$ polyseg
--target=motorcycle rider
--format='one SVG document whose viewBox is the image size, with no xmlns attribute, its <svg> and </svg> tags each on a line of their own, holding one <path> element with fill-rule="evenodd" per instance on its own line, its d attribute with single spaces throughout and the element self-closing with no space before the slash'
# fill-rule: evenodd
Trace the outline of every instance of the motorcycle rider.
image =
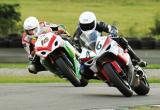
<svg viewBox="0 0 160 110">
<path fill-rule="evenodd" d="M 127 40 L 124 38 L 118 36 L 118 31 L 116 27 L 114 26 L 112 26 L 101 21 L 97 21 L 96 17 L 94 13 L 89 11 L 86 11 L 82 13 L 81 14 L 79 17 L 79 22 L 78 27 L 75 32 L 73 36 L 74 37 L 74 41 L 78 51 L 81 52 L 81 47 L 83 44 L 83 43 L 80 38 L 80 36 L 82 33 L 89 34 L 93 32 L 95 30 L 101 33 L 104 32 L 109 33 L 111 34 L 113 39 L 124 49 L 127 49 L 130 56 L 133 64 L 140 64 L 138 65 L 144 67 L 148 64 L 147 63 L 138 57 L 133 50 L 129 45 Z M 81 73 L 87 77 L 88 79 L 93 78 L 93 76 L 92 72 L 88 69 L 86 68 L 88 67 L 81 66 Z"/>
<path fill-rule="evenodd" d="M 29 72 L 35 74 L 40 71 L 42 71 L 46 69 L 41 65 L 40 60 L 40 58 L 39 57 L 35 55 L 34 46 L 35 43 L 37 39 L 38 35 L 40 35 L 40 34 L 49 32 L 53 31 L 57 34 L 60 34 L 67 33 L 68 36 L 67 30 L 66 32 L 64 25 L 50 24 L 46 22 L 39 22 L 37 18 L 33 16 L 30 16 L 24 20 L 24 24 L 23 25 L 24 31 L 22 35 L 22 44 L 28 55 L 29 62 L 28 69 Z"/>
</svg>

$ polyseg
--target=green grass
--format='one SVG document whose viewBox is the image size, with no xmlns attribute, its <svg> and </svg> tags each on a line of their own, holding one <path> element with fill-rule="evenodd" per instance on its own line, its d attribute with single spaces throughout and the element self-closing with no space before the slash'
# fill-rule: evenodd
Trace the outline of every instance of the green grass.
<svg viewBox="0 0 160 110">
<path fill-rule="evenodd" d="M 24 75 L 8 75 L 8 74 L 6 75 L 2 74 L 4 75 L 0 75 L 0 83 L 58 83 L 56 82 L 61 83 L 68 83 L 70 82 L 65 79 L 62 79 L 53 75 L 34 75 L 30 74 Z M 160 78 L 150 78 L 148 79 L 149 83 L 160 83 Z M 105 83 L 100 80 L 90 80 L 89 83 Z"/>
<path fill-rule="evenodd" d="M 50 83 L 54 82 L 52 83 L 57 82 L 69 82 L 64 79 L 62 79 L 53 75 L 38 75 L 40 74 L 34 75 L 30 74 L 20 75 L 16 75 L 10 74 L 12 75 L 6 74 L 8 75 L 2 74 L 0 74 L 0 83 Z M 23 69 L 27 67 L 27 64 L 22 63 L 12 64 L 4 63 L 3 65 L 1 62 L 0 67 L 1 68 L 11 68 L 9 69 L 16 68 Z M 160 69 L 160 65 L 156 64 L 151 64 L 146 67 L 149 69 Z M 148 79 L 150 83 L 160 83 L 160 78 L 150 78 Z M 96 80 L 90 80 L 91 83 L 102 83 L 102 81 Z"/>
<path fill-rule="evenodd" d="M 143 36 L 149 32 L 149 28 L 153 26 L 154 22 L 154 17 L 156 13 L 160 13 L 160 0 L 0 0 L 0 3 L 8 3 L 12 4 L 15 3 L 19 3 L 21 7 L 19 10 L 20 10 L 22 17 L 22 21 L 27 17 L 32 15 L 38 17 L 40 21 L 41 20 L 45 20 L 49 22 L 60 23 L 65 24 L 70 34 L 73 35 L 75 29 L 78 22 L 78 18 L 81 12 L 88 10 L 92 11 L 96 14 L 98 19 L 110 24 L 114 24 L 119 28 L 120 32 L 126 36 L 130 36 L 130 33 L 134 34 L 137 36 Z"/>
<path fill-rule="evenodd" d="M 64 79 L 60 79 L 59 77 L 56 77 L 53 75 L 54 76 L 50 75 L 46 76 L 48 75 L 30 75 L 32 74 L 25 75 L 21 76 L 23 75 L 10 75 L 6 74 L 8 75 L 0 75 L 0 83 L 45 83 L 60 82 L 69 82 Z"/>
<path fill-rule="evenodd" d="M 160 107 L 156 106 L 148 105 L 145 106 L 145 105 L 141 106 L 137 106 L 123 107 L 119 107 L 114 110 L 159 110 L 160 108 Z"/>
<path fill-rule="evenodd" d="M 24 63 L 0 63 L 0 68 L 27 68 L 28 64 Z"/>
<path fill-rule="evenodd" d="M 28 64 L 26 63 L 0 63 L 0 68 L 27 68 Z M 148 66 L 144 68 L 148 69 L 160 69 L 160 64 L 150 64 L 148 65 L 146 65 Z"/>
<path fill-rule="evenodd" d="M 148 78 L 149 83 L 160 83 L 160 78 Z"/>
<path fill-rule="evenodd" d="M 146 105 L 148 106 L 142 106 L 130 107 L 127 109 L 125 110 L 159 110 L 160 108 L 160 107 L 152 106 Z"/>
<path fill-rule="evenodd" d="M 149 69 L 160 69 L 160 64 L 149 64 L 149 66 L 148 64 L 146 68 Z"/>
</svg>

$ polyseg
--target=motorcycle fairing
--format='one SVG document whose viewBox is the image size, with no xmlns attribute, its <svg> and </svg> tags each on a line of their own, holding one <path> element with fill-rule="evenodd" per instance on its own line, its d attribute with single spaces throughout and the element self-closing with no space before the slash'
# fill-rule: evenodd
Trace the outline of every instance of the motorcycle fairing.
<svg viewBox="0 0 160 110">
<path fill-rule="evenodd" d="M 50 32 L 49 33 L 43 34 L 41 34 L 37 40 L 36 44 L 35 42 L 36 47 L 35 45 L 36 49 L 35 47 L 36 54 L 45 58 L 46 57 L 48 57 L 46 56 L 52 52 L 52 50 L 54 50 L 59 47 L 63 45 L 64 41 L 63 43 L 62 38 L 58 35 L 53 34 L 55 33 Z"/>
<path fill-rule="evenodd" d="M 96 50 L 96 51 L 98 54 L 98 56 L 100 56 L 106 52 L 111 53 L 114 55 L 118 57 L 118 60 L 119 58 L 121 62 L 122 61 L 126 64 L 124 65 L 128 65 L 129 61 L 130 58 L 128 53 L 123 50 L 118 44 L 117 42 L 111 39 L 111 37 L 99 37 L 97 40 L 97 42 L 101 42 L 102 45 L 102 49 L 97 50 L 99 51 Z"/>
<path fill-rule="evenodd" d="M 86 48 L 82 48 L 82 53 L 81 51 L 80 57 L 79 57 L 82 62 L 86 62 L 90 60 L 91 59 L 96 56 L 96 53 L 94 51 L 90 50 L 89 50 Z"/>
</svg>

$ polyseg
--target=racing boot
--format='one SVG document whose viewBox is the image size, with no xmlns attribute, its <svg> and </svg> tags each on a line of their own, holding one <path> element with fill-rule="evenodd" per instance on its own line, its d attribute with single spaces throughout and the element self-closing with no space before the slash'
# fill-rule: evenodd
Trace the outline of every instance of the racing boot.
<svg viewBox="0 0 160 110">
<path fill-rule="evenodd" d="M 28 59 L 31 60 L 29 62 L 28 71 L 33 74 L 36 74 L 41 71 L 45 71 L 46 70 L 42 64 L 40 62 L 40 58 L 37 56 L 33 57 L 32 59 Z"/>
<path fill-rule="evenodd" d="M 37 71 L 34 58 L 29 58 L 29 60 L 28 71 L 33 74 L 37 74 Z"/>
<path fill-rule="evenodd" d="M 28 69 L 29 72 L 33 74 L 36 74 L 41 71 L 45 71 L 46 70 L 40 63 L 39 65 L 37 64 L 31 63 L 33 64 L 29 64 Z"/>
<path fill-rule="evenodd" d="M 33 64 L 29 64 L 28 67 L 28 71 L 33 74 L 37 74 L 36 66 Z"/>
</svg>

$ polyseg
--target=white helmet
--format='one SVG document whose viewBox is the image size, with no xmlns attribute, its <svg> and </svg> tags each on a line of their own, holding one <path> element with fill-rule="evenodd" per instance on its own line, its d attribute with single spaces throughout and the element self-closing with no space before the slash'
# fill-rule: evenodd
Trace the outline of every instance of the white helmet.
<svg viewBox="0 0 160 110">
<path fill-rule="evenodd" d="M 24 30 L 26 31 L 30 30 L 35 29 L 36 33 L 38 31 L 39 27 L 39 23 L 37 18 L 32 16 L 31 16 L 27 18 L 26 18 L 23 25 Z"/>
<path fill-rule="evenodd" d="M 95 30 L 96 26 L 96 17 L 94 13 L 89 11 L 86 11 L 82 13 L 79 18 L 79 24 L 81 31 L 85 34 L 89 34 L 93 32 Z"/>
</svg>

